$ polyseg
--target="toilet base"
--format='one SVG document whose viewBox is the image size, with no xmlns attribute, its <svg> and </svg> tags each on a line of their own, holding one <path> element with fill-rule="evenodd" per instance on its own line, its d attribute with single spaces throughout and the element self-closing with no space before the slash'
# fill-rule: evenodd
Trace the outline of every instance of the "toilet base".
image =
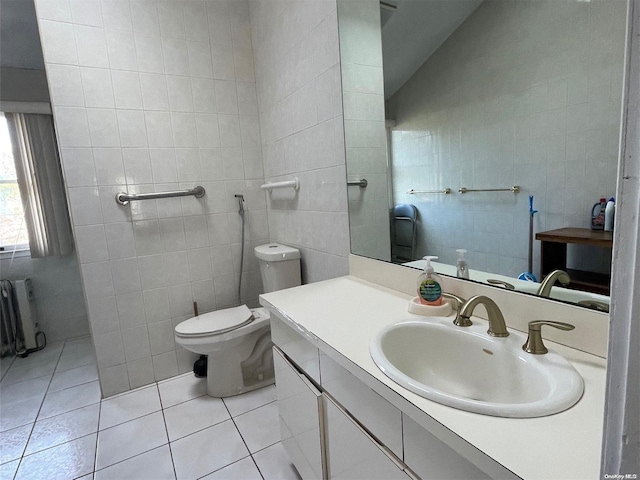
<svg viewBox="0 0 640 480">
<path fill-rule="evenodd" d="M 207 361 L 207 392 L 209 396 L 221 398 L 233 396 L 248 392 L 274 383 L 274 377 L 272 346 L 269 325 L 248 334 L 240 344 L 231 348 L 209 353 Z"/>
</svg>

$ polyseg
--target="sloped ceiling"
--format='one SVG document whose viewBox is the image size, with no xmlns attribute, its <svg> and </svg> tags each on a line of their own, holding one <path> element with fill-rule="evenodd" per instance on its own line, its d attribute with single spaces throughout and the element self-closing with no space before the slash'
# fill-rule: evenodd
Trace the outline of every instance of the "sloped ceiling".
<svg viewBox="0 0 640 480">
<path fill-rule="evenodd" d="M 44 65 L 33 0 L 0 0 L 0 66 L 7 67 L 33 69 L 44 69 Z"/>
<path fill-rule="evenodd" d="M 382 12 L 385 19 L 382 28 L 383 57 L 385 90 L 385 98 L 390 98 L 442 44 L 482 2 L 482 0 L 384 0 L 398 7 L 389 16 L 389 10 Z"/>
</svg>

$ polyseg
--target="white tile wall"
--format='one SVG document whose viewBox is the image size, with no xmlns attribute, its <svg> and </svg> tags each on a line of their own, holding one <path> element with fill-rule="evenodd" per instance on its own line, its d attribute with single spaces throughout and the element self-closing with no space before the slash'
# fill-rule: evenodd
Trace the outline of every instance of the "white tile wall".
<svg viewBox="0 0 640 480">
<path fill-rule="evenodd" d="M 248 3 L 244 0 L 226 2 L 195 0 L 187 2 L 151 0 L 40 0 L 36 3 L 59 140 L 88 308 L 96 347 L 103 395 L 107 396 L 191 370 L 194 356 L 175 347 L 172 327 L 192 314 L 192 301 L 198 301 L 200 312 L 234 305 L 239 263 L 240 225 L 234 193 L 245 193 L 247 214 L 246 253 L 251 258 L 253 246 L 269 241 L 265 194 L 258 188 L 264 181 Z M 206 187 L 207 195 L 201 200 L 192 198 L 137 202 L 123 208 L 113 198 L 118 191 L 145 192 L 191 188 L 198 183 Z M 243 283 L 243 301 L 254 304 L 261 289 L 257 263 L 247 261 Z"/>
<path fill-rule="evenodd" d="M 528 235 L 528 195 L 535 196 L 535 232 L 569 226 L 589 228 L 591 207 L 602 196 L 615 196 L 621 102 L 626 2 L 622 0 L 595 0 L 591 2 L 515 2 L 495 0 L 484 2 L 390 100 L 390 114 L 397 122 L 392 134 L 394 194 L 395 203 L 415 203 L 422 213 L 418 253 L 439 255 L 442 262 L 455 263 L 457 248 L 468 248 L 470 267 L 515 276 L 527 269 Z M 519 185 L 521 194 L 448 195 L 410 196 L 402 194 L 410 189 L 502 188 Z M 600 252 L 583 252 L 572 260 L 570 251 L 570 266 L 608 271 L 611 259 Z M 539 243 L 535 243 L 534 267 L 539 265 Z"/>
<path fill-rule="evenodd" d="M 267 198 L 270 239 L 298 247 L 302 251 L 303 282 L 310 282 L 347 274 L 349 248 L 343 125 L 339 71 L 339 57 L 336 0 L 321 0 L 310 2 L 258 0 L 250 3 L 251 35 L 254 50 L 264 174 L 267 181 L 279 181 L 299 177 L 301 186 L 297 193 L 292 190 L 274 190 Z M 240 124 L 242 140 L 257 146 L 255 120 L 249 119 Z M 238 108 L 253 107 L 253 95 L 242 85 L 243 100 L 238 103 Z M 247 34 L 246 25 L 231 22 L 231 39 Z M 229 4 L 234 10 L 240 4 L 233 2 Z M 234 51 L 234 60 L 238 61 L 238 55 Z M 228 34 L 221 32 L 226 41 Z M 250 74 L 248 62 L 246 74 Z M 224 108 L 236 108 L 232 104 Z"/>
<path fill-rule="evenodd" d="M 87 317 L 87 310 L 84 302 L 80 277 L 78 260 L 75 253 L 65 256 L 57 257 L 31 258 L 30 256 L 9 258 L 3 257 L 0 261 L 0 277 L 14 281 L 28 278 L 32 280 L 38 320 L 41 330 L 46 333 L 48 343 L 89 335 L 89 323 Z M 91 236 L 92 232 L 81 231 L 84 236 Z"/>
</svg>

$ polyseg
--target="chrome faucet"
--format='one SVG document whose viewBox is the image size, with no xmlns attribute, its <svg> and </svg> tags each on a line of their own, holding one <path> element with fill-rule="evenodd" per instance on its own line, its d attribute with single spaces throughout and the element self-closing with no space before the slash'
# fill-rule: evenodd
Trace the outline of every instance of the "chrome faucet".
<svg viewBox="0 0 640 480">
<path fill-rule="evenodd" d="M 468 318 L 464 321 L 460 315 L 462 308 L 463 304 L 467 301 L 461 297 L 451 293 L 443 292 L 441 297 L 451 300 L 456 304 L 455 308 L 456 312 L 456 317 L 453 322 L 455 325 L 463 327 L 471 326 L 472 324 L 471 320 Z"/>
<path fill-rule="evenodd" d="M 568 285 L 571 281 L 569 275 L 565 271 L 561 270 L 555 270 L 545 276 L 537 292 L 537 295 L 545 297 L 550 297 L 551 290 L 554 284 L 558 281 L 564 286 Z"/>
<path fill-rule="evenodd" d="M 495 337 L 505 337 L 509 335 L 506 326 L 504 318 L 499 308 L 495 302 L 486 296 L 477 295 L 472 297 L 464 303 L 459 314 L 463 322 L 470 321 L 469 317 L 471 316 L 475 308 L 478 304 L 482 304 L 486 308 L 489 325 L 488 334 Z"/>
</svg>

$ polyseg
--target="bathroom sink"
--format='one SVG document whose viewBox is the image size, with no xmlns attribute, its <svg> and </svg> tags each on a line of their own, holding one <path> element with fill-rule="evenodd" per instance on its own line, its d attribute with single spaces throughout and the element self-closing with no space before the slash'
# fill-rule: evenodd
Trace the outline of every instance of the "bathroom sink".
<svg viewBox="0 0 640 480">
<path fill-rule="evenodd" d="M 400 385 L 425 398 L 460 410 L 500 417 L 523 418 L 546 416 L 568 409 L 581 398 L 584 388 L 583 379 L 567 360 L 552 351 L 543 355 L 534 355 L 521 350 L 527 336 L 511 330 L 509 337 L 495 338 L 488 335 L 486 324 L 475 324 L 469 327 L 455 327 L 450 318 L 431 317 L 427 319 L 412 319 L 399 322 L 385 328 L 371 341 L 370 352 L 374 361 L 384 374 Z"/>
</svg>

